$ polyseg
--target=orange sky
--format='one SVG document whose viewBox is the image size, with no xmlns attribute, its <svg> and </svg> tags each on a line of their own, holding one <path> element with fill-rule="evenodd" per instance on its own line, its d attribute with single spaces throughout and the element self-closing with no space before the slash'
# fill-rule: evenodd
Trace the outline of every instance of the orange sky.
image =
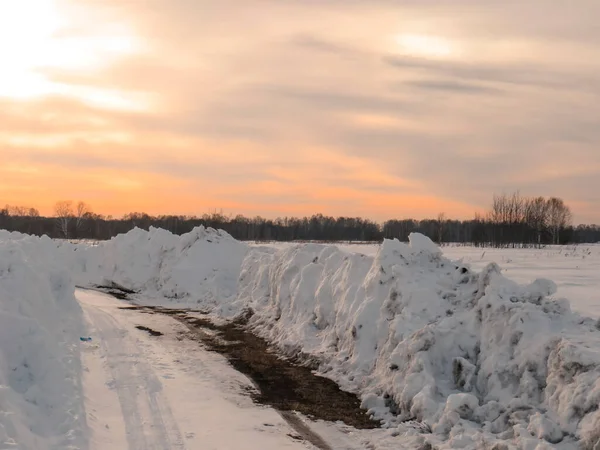
<svg viewBox="0 0 600 450">
<path fill-rule="evenodd" d="M 573 208 L 576 222 L 600 222 L 600 102 L 599 4 L 596 0 L 582 0 L 574 4 L 537 0 L 502 3 L 490 0 L 333 2 L 256 0 L 138 1 L 104 0 L 21 0 L 0 3 L 0 204 L 35 206 L 48 215 L 57 199 L 86 200 L 99 213 L 119 215 L 129 212 L 200 214 L 213 210 L 271 217 L 317 213 L 370 217 L 379 220 L 395 217 L 433 217 L 444 211 L 447 216 L 466 218 L 487 207 L 493 194 L 518 190 L 527 195 L 561 196 Z"/>
</svg>

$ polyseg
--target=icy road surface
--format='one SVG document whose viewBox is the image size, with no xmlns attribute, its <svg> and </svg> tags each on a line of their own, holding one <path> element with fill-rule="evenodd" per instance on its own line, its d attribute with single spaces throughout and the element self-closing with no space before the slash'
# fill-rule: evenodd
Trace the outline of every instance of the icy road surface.
<svg viewBox="0 0 600 450">
<path fill-rule="evenodd" d="M 315 447 L 301 438 L 274 409 L 256 405 L 244 392 L 253 387 L 247 378 L 233 369 L 222 356 L 202 349 L 199 344 L 182 338 L 185 327 L 169 317 L 119 309 L 127 304 L 104 294 L 92 291 L 77 290 L 76 296 L 83 308 L 92 341 L 82 343 L 84 374 L 83 381 L 91 450 L 121 449 L 125 450 L 264 449 L 310 449 Z M 315 423 L 302 419 L 329 444 L 332 449 L 354 449 L 365 448 L 365 439 L 346 430 L 343 434 L 338 426 L 322 423 Z M 164 334 L 158 337 L 137 328 L 139 325 Z"/>
</svg>

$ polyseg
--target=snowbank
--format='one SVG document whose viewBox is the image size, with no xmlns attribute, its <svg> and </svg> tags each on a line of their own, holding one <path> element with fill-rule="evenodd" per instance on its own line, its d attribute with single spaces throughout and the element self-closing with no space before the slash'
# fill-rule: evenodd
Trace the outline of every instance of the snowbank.
<svg viewBox="0 0 600 450">
<path fill-rule="evenodd" d="M 0 241 L 17 240 L 26 238 L 28 236 L 18 232 L 12 232 L 5 230 L 1 230 L 0 228 Z"/>
<path fill-rule="evenodd" d="M 495 263 L 476 273 L 468 266 L 448 260 L 430 240 L 420 235 L 411 235 L 409 244 L 385 240 L 375 257 L 349 253 L 330 245 L 302 244 L 281 249 L 249 246 L 235 240 L 224 232 L 200 227 L 180 238 L 160 229 L 136 230 L 93 247 L 66 243 L 41 246 L 69 269 L 78 284 L 105 284 L 113 282 L 142 293 L 141 299 L 205 309 L 229 318 L 252 310 L 251 327 L 285 352 L 320 362 L 320 371 L 346 388 L 361 393 L 364 406 L 405 439 L 421 433 L 437 448 L 573 448 L 576 443 L 589 450 L 600 446 L 600 333 L 595 322 L 572 312 L 567 301 L 553 297 L 556 287 L 551 281 L 541 280 L 522 286 L 504 277 Z"/>
<path fill-rule="evenodd" d="M 237 241 L 225 232 L 200 227 L 180 237 L 176 236 L 165 230 L 153 228 L 148 232 L 138 229 L 93 247 L 69 244 L 61 245 L 61 261 L 65 261 L 79 284 L 84 285 L 96 284 L 103 285 L 114 283 L 138 291 L 142 291 L 149 295 L 155 295 L 192 306 L 214 307 L 232 302 L 237 297 L 237 284 L 242 262 L 250 249 L 246 245 Z"/>
<path fill-rule="evenodd" d="M 269 247 L 249 247 L 223 232 L 201 228 L 179 238 L 156 228 L 148 232 L 137 230 L 92 248 L 77 248 L 79 261 L 71 269 L 87 282 L 102 283 L 113 281 L 168 303 L 202 308 L 230 317 L 251 309 L 254 314 L 250 322 L 255 331 L 287 352 L 320 361 L 321 372 L 347 388 L 361 393 L 364 406 L 390 426 L 412 434 L 414 427 L 432 432 L 430 441 L 449 448 L 479 448 L 499 442 L 534 448 L 543 441 L 547 445 L 580 441 L 589 449 L 600 443 L 600 335 L 595 322 L 571 312 L 568 301 L 552 298 L 556 288 L 551 281 L 539 280 L 529 285 L 519 285 L 502 276 L 498 267 L 492 263 L 480 273 L 444 258 L 439 248 L 423 235 L 412 234 L 409 244 L 386 240 L 375 257 L 348 253 L 329 245 L 303 244 L 280 249 Z"/>
<path fill-rule="evenodd" d="M 555 443 L 582 440 L 587 449 L 600 443 L 600 334 L 594 321 L 570 312 L 568 301 L 551 299 L 556 287 L 551 281 L 539 280 L 529 285 L 518 285 L 502 276 L 498 267 L 492 264 L 479 274 L 442 257 L 440 251 L 421 235 L 412 235 L 410 245 L 394 241 L 385 241 L 374 259 L 342 252 L 333 247 L 313 245 L 298 246 L 246 260 L 240 280 L 239 309 L 248 304 L 255 312 L 251 323 L 259 333 L 286 350 L 309 355 L 322 361 L 321 371 L 347 388 L 360 392 L 365 406 L 376 416 L 385 418 L 388 425 L 404 427 L 401 422 L 421 422 L 420 429 L 433 430 L 433 442 L 444 443 L 450 448 L 491 448 L 495 442 L 512 442 L 526 448 L 535 448 L 540 441 Z"/>
<path fill-rule="evenodd" d="M 2 448 L 43 449 L 85 448 L 86 442 L 86 428 L 80 381 L 81 373 L 77 333 L 81 328 L 81 310 L 73 295 L 74 289 L 67 271 L 59 265 L 54 265 L 46 256 L 55 254 L 56 245 L 48 238 L 39 239 L 13 233 L 3 233 L 0 237 L 0 441 Z"/>
</svg>

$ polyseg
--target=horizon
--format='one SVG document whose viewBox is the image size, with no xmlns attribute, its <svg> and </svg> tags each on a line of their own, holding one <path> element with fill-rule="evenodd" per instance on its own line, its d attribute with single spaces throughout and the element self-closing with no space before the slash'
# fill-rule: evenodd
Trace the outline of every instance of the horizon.
<svg viewBox="0 0 600 450">
<path fill-rule="evenodd" d="M 465 222 L 477 220 L 478 211 L 471 216 L 462 218 L 449 215 L 442 211 L 434 216 L 412 217 L 401 215 L 391 216 L 380 219 L 367 216 L 333 215 L 323 213 L 318 211 L 304 215 L 278 215 L 274 216 L 248 215 L 233 211 L 226 211 L 220 208 L 205 212 L 179 213 L 162 212 L 158 213 L 151 213 L 147 211 L 139 210 L 133 210 L 120 214 L 107 214 L 96 211 L 91 204 L 84 202 L 88 212 L 101 216 L 101 220 L 115 220 L 117 221 L 126 220 L 125 217 L 130 214 L 145 214 L 152 218 L 167 217 L 185 217 L 189 220 L 196 219 L 201 220 L 206 216 L 220 215 L 229 220 L 235 220 L 238 216 L 242 216 L 247 219 L 259 218 L 269 221 L 275 221 L 279 219 L 302 219 L 317 216 L 331 217 L 335 219 L 342 218 L 356 218 L 370 221 L 379 225 L 383 225 L 389 221 L 399 221 L 412 220 L 417 222 L 426 221 L 439 221 L 440 214 L 443 215 L 443 221 L 450 221 Z M 41 211 L 33 205 L 7 205 L 0 207 L 0 213 L 4 208 L 15 207 L 19 207 L 29 209 L 33 209 L 39 212 L 39 217 L 49 219 L 58 217 L 56 211 L 46 212 Z M 581 226 L 599 226 L 594 222 L 578 222 L 574 219 L 570 226 L 574 227 Z M 488 221 L 489 207 L 480 217 Z M 73 211 L 73 218 L 76 214 L 75 209 L 78 202 L 67 200 L 72 203 Z"/>
<path fill-rule="evenodd" d="M 328 214 L 322 211 L 316 211 L 298 215 L 292 214 L 277 214 L 275 211 L 272 215 L 247 214 L 234 210 L 226 210 L 223 208 L 211 208 L 205 211 L 178 212 L 170 210 L 154 212 L 138 209 L 134 206 L 129 210 L 125 209 L 121 212 L 115 213 L 99 211 L 90 203 L 82 199 L 72 200 L 63 199 L 52 203 L 51 207 L 39 208 L 34 204 L 5 204 L 0 207 L 0 211 L 6 208 L 16 208 L 33 209 L 39 212 L 40 217 L 52 218 L 57 216 L 54 208 L 56 204 L 63 201 L 67 201 L 71 202 L 74 209 L 78 201 L 82 201 L 89 208 L 92 213 L 105 217 L 111 217 L 114 219 L 120 219 L 129 214 L 146 214 L 152 217 L 167 216 L 184 216 L 200 218 L 205 215 L 219 214 L 229 218 L 234 218 L 239 215 L 249 218 L 259 217 L 269 220 L 275 220 L 279 218 L 299 218 L 310 217 L 320 215 L 331 217 L 361 218 L 374 221 L 372 222 L 382 223 L 387 220 L 436 220 L 440 214 L 444 214 L 446 220 L 459 220 L 461 221 L 474 219 L 477 214 L 485 214 L 489 208 L 481 211 L 475 211 L 470 215 L 463 217 L 459 217 L 451 216 L 444 211 L 440 211 L 430 216 L 415 217 L 411 217 L 401 214 L 386 216 L 382 216 L 382 218 L 376 218 L 366 215 Z"/>
<path fill-rule="evenodd" d="M 0 133 L 0 204 L 32 206 L 48 217 L 57 199 L 84 200 L 97 214 L 121 216 L 138 210 L 153 215 L 189 215 L 216 209 L 249 217 L 302 217 L 319 213 L 335 217 L 366 217 L 379 223 L 396 217 L 435 218 L 441 213 L 455 220 L 467 220 L 488 209 L 494 194 L 517 191 L 527 196 L 561 197 L 573 211 L 573 224 L 600 224 L 600 129 L 595 118 L 600 117 L 600 73 L 599 1 L 583 0 L 572 6 L 535 0 L 527 3 L 462 0 L 449 4 L 441 0 L 408 1 L 396 6 L 381 0 L 371 2 L 251 1 L 243 3 L 225 0 L 123 2 L 119 0 L 24 0 L 0 3 L 0 117 L 5 127 Z"/>
</svg>

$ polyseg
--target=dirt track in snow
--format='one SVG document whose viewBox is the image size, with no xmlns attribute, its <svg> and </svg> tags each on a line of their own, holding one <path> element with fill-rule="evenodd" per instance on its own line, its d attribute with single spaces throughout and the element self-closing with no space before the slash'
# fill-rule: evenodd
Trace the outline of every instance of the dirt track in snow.
<svg viewBox="0 0 600 450">
<path fill-rule="evenodd" d="M 190 331 L 188 338 L 196 340 L 209 350 L 222 354 L 236 370 L 248 376 L 254 383 L 257 390 L 249 393 L 255 402 L 273 407 L 278 410 L 299 435 L 317 447 L 323 449 L 330 448 L 321 438 L 297 420 L 292 412 L 297 411 L 313 419 L 334 422 L 340 421 L 357 429 L 372 429 L 380 427 L 379 423 L 372 420 L 360 406 L 360 402 L 356 395 L 343 391 L 331 380 L 315 375 L 310 367 L 296 363 L 281 357 L 261 338 L 248 331 L 243 320 L 235 322 L 215 323 L 195 311 L 144 306 L 132 306 L 123 308 L 149 314 L 158 314 L 170 316 L 186 326 Z"/>
<path fill-rule="evenodd" d="M 76 294 L 86 317 L 88 336 L 93 336 L 92 341 L 81 342 L 86 419 L 90 432 L 90 450 L 120 449 L 139 450 L 203 450 L 229 448 L 244 448 L 258 450 L 271 450 L 315 448 L 308 443 L 309 439 L 292 427 L 282 414 L 271 408 L 254 405 L 246 392 L 254 389 L 247 378 L 235 369 L 221 356 L 208 350 L 190 338 L 190 331 L 179 322 L 160 314 L 144 314 L 120 310 L 123 303 L 98 293 L 80 290 Z M 325 432 L 323 442 L 330 442 L 320 448 L 357 450 L 366 446 L 354 442 L 342 427 L 323 427 L 292 413 L 312 434 L 311 428 L 316 425 Z"/>
</svg>

